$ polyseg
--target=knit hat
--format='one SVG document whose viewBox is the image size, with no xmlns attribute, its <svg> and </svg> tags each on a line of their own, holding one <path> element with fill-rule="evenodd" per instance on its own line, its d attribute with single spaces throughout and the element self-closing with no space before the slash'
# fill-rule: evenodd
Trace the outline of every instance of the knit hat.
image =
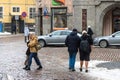
<svg viewBox="0 0 120 80">
<path fill-rule="evenodd" d="M 88 28 L 91 28 L 91 26 L 88 26 Z"/>
<path fill-rule="evenodd" d="M 83 30 L 82 33 L 82 35 L 88 32 L 85 30 Z"/>
</svg>

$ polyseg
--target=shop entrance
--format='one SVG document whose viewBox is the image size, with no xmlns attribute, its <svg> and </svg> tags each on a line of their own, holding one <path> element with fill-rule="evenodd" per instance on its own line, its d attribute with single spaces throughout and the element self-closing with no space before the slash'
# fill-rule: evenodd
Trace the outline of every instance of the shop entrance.
<svg viewBox="0 0 120 80">
<path fill-rule="evenodd" d="M 12 34 L 15 30 L 17 34 L 18 33 L 24 33 L 24 20 L 21 19 L 20 16 L 17 16 L 17 18 L 14 16 L 12 16 L 11 23 L 11 32 Z"/>
</svg>

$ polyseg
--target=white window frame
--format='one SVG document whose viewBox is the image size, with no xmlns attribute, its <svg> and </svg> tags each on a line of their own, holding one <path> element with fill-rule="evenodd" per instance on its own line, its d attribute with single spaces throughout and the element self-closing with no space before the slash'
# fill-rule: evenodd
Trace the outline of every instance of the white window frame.
<svg viewBox="0 0 120 80">
<path fill-rule="evenodd" d="M 20 12 L 20 7 L 18 6 L 13 6 L 12 8 L 12 12 L 15 13 L 16 12 Z M 15 8 L 15 12 L 14 10 Z M 18 9 L 19 9 L 19 10 L 18 11 Z"/>
<path fill-rule="evenodd" d="M 29 17 L 30 19 L 34 19 L 35 18 L 36 8 L 34 7 L 29 7 Z M 30 10 L 31 8 L 32 10 L 32 12 L 30 12 Z M 33 10 L 34 8 L 35 10 L 34 12 Z"/>
</svg>

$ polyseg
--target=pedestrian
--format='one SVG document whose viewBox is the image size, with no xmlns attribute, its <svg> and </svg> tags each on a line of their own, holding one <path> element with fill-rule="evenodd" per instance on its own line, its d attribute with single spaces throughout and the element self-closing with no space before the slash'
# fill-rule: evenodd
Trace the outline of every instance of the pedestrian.
<svg viewBox="0 0 120 80">
<path fill-rule="evenodd" d="M 91 38 L 93 34 L 94 34 L 92 28 L 91 30 L 91 26 L 88 26 L 87 33 L 88 34 L 89 34 Z"/>
<path fill-rule="evenodd" d="M 12 26 L 12 34 L 14 34 L 15 33 L 16 35 L 16 25 L 14 23 Z"/>
<path fill-rule="evenodd" d="M 26 43 L 29 39 L 29 29 L 27 25 L 25 25 L 24 30 L 25 41 Z"/>
<path fill-rule="evenodd" d="M 30 41 L 28 45 L 28 46 L 30 49 L 30 54 L 28 62 L 28 67 L 24 70 L 32 70 L 30 68 L 32 63 L 32 59 L 33 57 L 36 63 L 39 67 L 36 69 L 38 70 L 42 69 L 42 66 L 37 54 L 36 44 L 37 45 L 38 44 L 38 40 L 34 33 L 31 33 L 30 36 Z"/>
<path fill-rule="evenodd" d="M 80 40 L 80 38 L 77 34 L 77 29 L 73 29 L 71 33 L 69 34 L 71 35 L 68 35 L 65 41 L 65 45 L 68 47 L 69 57 L 69 70 L 71 71 L 75 71 L 75 67 L 76 55 L 78 51 Z"/>
<path fill-rule="evenodd" d="M 22 69 L 26 69 L 28 66 L 28 62 L 30 54 L 30 48 L 28 46 L 29 42 L 28 40 L 27 44 L 26 57 L 26 59 L 24 63 L 25 67 Z"/>
<path fill-rule="evenodd" d="M 88 35 L 86 30 L 83 30 L 82 33 L 82 35 L 80 39 L 80 45 L 79 49 L 80 53 L 80 71 L 82 71 L 84 61 L 85 63 L 85 70 L 86 68 L 85 72 L 88 72 L 88 62 L 90 61 L 90 57 L 91 49 L 93 42 L 92 38 Z"/>
</svg>

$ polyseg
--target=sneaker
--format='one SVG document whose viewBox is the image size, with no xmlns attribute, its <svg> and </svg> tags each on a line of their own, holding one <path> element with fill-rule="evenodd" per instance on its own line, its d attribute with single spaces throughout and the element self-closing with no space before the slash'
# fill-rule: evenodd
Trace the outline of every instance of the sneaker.
<svg viewBox="0 0 120 80">
<path fill-rule="evenodd" d="M 88 71 L 89 70 L 85 70 L 86 74 Z"/>
<path fill-rule="evenodd" d="M 82 68 L 80 68 L 81 73 L 82 72 Z"/>
<path fill-rule="evenodd" d="M 40 66 L 36 69 L 39 70 L 43 69 L 42 68 L 42 66 Z"/>
</svg>

